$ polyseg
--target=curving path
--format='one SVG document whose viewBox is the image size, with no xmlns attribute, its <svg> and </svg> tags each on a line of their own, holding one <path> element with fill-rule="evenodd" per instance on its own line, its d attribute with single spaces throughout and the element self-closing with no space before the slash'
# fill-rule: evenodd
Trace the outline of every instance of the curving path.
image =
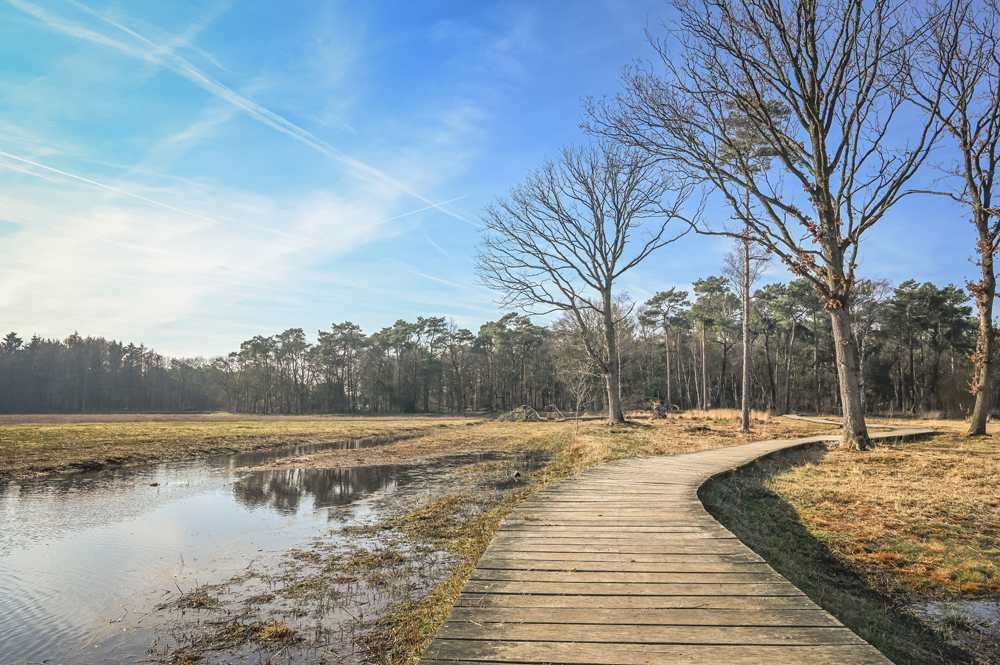
<svg viewBox="0 0 1000 665">
<path fill-rule="evenodd" d="M 647 665 L 659 663 L 884 664 L 891 662 L 812 602 L 707 513 L 697 497 L 697 489 L 709 479 L 745 466 L 763 455 L 839 438 L 832 435 L 791 440 L 762 442 L 668 457 L 633 458 L 608 463 L 546 488 L 518 506 L 504 522 L 421 660 L 424 665 L 483 662 Z M 924 428 L 894 428 L 889 432 L 872 433 L 873 439 L 934 433 Z"/>
</svg>

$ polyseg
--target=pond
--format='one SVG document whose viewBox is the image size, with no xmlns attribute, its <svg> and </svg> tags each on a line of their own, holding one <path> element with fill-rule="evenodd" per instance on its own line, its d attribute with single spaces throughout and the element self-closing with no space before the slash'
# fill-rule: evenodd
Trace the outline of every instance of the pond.
<svg viewBox="0 0 1000 665">
<path fill-rule="evenodd" d="M 383 445 L 390 439 L 368 439 L 279 449 L 204 461 L 164 464 L 136 469 L 104 471 L 0 485 L 0 663 L 119 663 L 147 659 L 165 627 L 158 606 L 199 586 L 219 583 L 249 569 L 273 567 L 292 548 L 345 525 L 376 522 L 389 508 L 414 507 L 459 482 L 462 467 L 503 456 L 499 453 L 481 452 L 434 457 L 411 465 L 245 471 L 246 466 L 326 448 L 350 448 Z M 538 459 L 520 458 L 517 465 L 527 471 L 538 465 Z M 504 477 L 496 486 L 509 486 L 521 481 Z"/>
</svg>

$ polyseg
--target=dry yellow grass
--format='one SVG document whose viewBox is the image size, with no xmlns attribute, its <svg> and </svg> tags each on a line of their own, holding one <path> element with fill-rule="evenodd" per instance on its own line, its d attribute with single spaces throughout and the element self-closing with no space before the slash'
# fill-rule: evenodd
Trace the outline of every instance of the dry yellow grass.
<svg viewBox="0 0 1000 665">
<path fill-rule="evenodd" d="M 834 449 L 812 463 L 786 471 L 773 479 L 772 488 L 794 507 L 813 534 L 853 566 L 863 572 L 870 582 L 886 591 L 971 597 L 996 594 L 1000 589 L 1000 448 L 995 438 L 1000 432 L 1000 426 L 990 423 L 991 437 L 971 438 L 964 435 L 967 424 L 957 421 L 877 420 L 881 423 L 930 426 L 944 433 L 928 440 L 881 445 L 867 454 Z"/>
<path fill-rule="evenodd" d="M 696 423 L 675 418 L 645 422 L 635 421 L 613 427 L 600 420 L 581 421 L 576 437 L 574 422 L 508 422 L 486 421 L 471 427 L 438 428 L 390 445 L 358 450 L 330 450 L 269 463 L 268 468 L 297 467 L 327 467 L 398 463 L 418 457 L 451 453 L 479 448 L 502 449 L 545 448 L 553 454 L 548 478 L 557 478 L 576 473 L 605 462 L 628 457 L 678 454 L 775 438 L 791 438 L 838 431 L 836 427 L 782 419 L 757 424 L 749 434 L 740 434 L 738 420 L 715 420 Z"/>
<path fill-rule="evenodd" d="M 701 423 L 675 417 L 610 427 L 600 420 L 581 421 L 578 435 L 574 438 L 574 422 L 504 423 L 473 418 L 448 418 L 413 416 L 356 417 L 241 416 L 233 414 L 10 416 L 0 417 L 0 481 L 24 478 L 47 473 L 136 465 L 242 452 L 289 444 L 308 443 L 358 437 L 407 435 L 407 439 L 385 447 L 340 451 L 330 451 L 278 461 L 274 466 L 349 466 L 400 462 L 411 458 L 478 448 L 545 447 L 555 454 L 553 473 L 561 476 L 626 456 L 675 454 L 772 438 L 787 438 L 835 429 L 831 427 L 779 419 L 754 422 L 754 429 L 749 435 L 739 434 L 738 411 L 710 411 L 711 419 Z"/>
<path fill-rule="evenodd" d="M 92 417 L 90 422 L 80 422 L 77 416 L 44 416 L 36 418 L 44 422 L 25 422 L 30 416 L 9 417 L 0 428 L 0 481 L 29 477 L 46 473 L 103 468 L 109 466 L 127 466 L 241 452 L 289 444 L 327 441 L 347 438 L 409 434 L 423 430 L 465 426 L 471 419 L 443 419 L 416 417 L 374 418 L 259 418 L 211 414 L 204 416 L 127 416 Z"/>
<path fill-rule="evenodd" d="M 748 442 L 775 439 L 785 439 L 837 432 L 838 427 L 778 418 L 754 424 L 749 434 L 740 433 L 739 411 L 735 418 L 693 421 L 676 417 L 642 422 L 631 422 L 622 426 L 610 427 L 602 423 L 581 423 L 579 435 L 560 450 L 554 462 L 557 469 L 566 474 L 577 473 L 593 466 L 617 459 L 630 457 L 680 454 L 702 450 L 737 445 Z"/>
<path fill-rule="evenodd" d="M 668 415 L 668 417 L 675 417 L 684 419 L 703 420 L 741 420 L 742 416 L 742 412 L 737 409 L 715 409 L 705 410 L 693 409 L 678 414 Z M 767 422 L 771 421 L 772 417 L 770 411 L 764 411 L 750 410 L 750 421 Z"/>
</svg>

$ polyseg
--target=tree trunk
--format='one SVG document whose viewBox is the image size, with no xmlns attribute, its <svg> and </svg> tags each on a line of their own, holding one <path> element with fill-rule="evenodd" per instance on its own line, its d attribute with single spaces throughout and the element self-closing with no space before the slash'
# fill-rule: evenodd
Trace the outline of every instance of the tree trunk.
<svg viewBox="0 0 1000 665">
<path fill-rule="evenodd" d="M 818 353 L 819 345 L 819 317 L 815 313 L 813 317 L 814 345 L 814 407 L 818 416 L 821 412 L 821 387 L 820 382 L 819 359 Z"/>
<path fill-rule="evenodd" d="M 703 318 L 702 323 L 702 390 L 701 409 L 709 410 L 708 398 L 707 371 L 707 330 L 705 321 Z"/>
<path fill-rule="evenodd" d="M 721 343 L 723 351 L 722 354 L 722 359 L 717 404 L 719 408 L 727 408 L 727 401 L 725 396 L 726 382 L 728 363 L 728 352 L 731 347 L 726 344 L 724 337 Z"/>
<path fill-rule="evenodd" d="M 857 450 L 870 450 L 873 446 L 867 431 L 860 396 L 860 386 L 857 359 L 857 345 L 851 325 L 849 312 L 842 306 L 830 311 L 836 354 L 836 363 L 844 423 L 842 445 Z"/>
<path fill-rule="evenodd" d="M 987 435 L 986 426 L 993 399 L 993 378 L 995 362 L 996 330 L 993 324 L 993 303 L 996 292 L 996 282 L 993 253 L 987 251 L 979 253 L 983 276 L 975 291 L 970 287 L 977 300 L 979 324 L 977 347 L 972 357 L 975 364 L 975 375 L 971 388 L 976 399 L 969 431 L 969 436 L 983 436 Z M 980 234 L 981 240 L 987 228 L 985 223 L 980 226 Z M 982 239 L 979 245 L 983 246 Z"/>
<path fill-rule="evenodd" d="M 862 413 L 867 413 L 866 374 L 867 331 L 864 336 L 859 341 L 859 384 Z"/>
<path fill-rule="evenodd" d="M 750 347 L 749 324 L 750 290 L 750 242 L 748 235 L 743 238 L 744 249 L 743 264 L 743 282 L 742 286 L 743 296 L 742 334 L 743 340 L 742 399 L 741 431 L 745 433 L 750 431 L 749 419 L 750 415 Z M 745 232 L 749 234 L 749 229 Z"/>
<path fill-rule="evenodd" d="M 796 328 L 796 322 L 793 318 L 789 342 L 786 355 L 786 378 L 783 413 L 787 415 L 790 411 L 791 373 L 792 365 L 792 358 Z"/>
<path fill-rule="evenodd" d="M 617 344 L 610 291 L 603 296 L 603 312 L 605 335 L 608 354 L 606 366 L 606 381 L 608 397 L 609 424 L 613 425 L 624 422 L 621 406 L 620 391 L 620 366 L 618 360 Z"/>
<path fill-rule="evenodd" d="M 666 353 L 666 401 L 668 410 L 672 407 L 671 386 L 671 360 L 670 347 L 669 330 L 665 325 L 664 330 L 664 341 Z"/>
<path fill-rule="evenodd" d="M 770 396 L 770 408 L 777 409 L 778 405 L 777 396 L 777 385 L 776 378 L 778 357 L 773 366 L 771 360 L 769 346 L 769 334 L 765 334 L 764 339 L 764 346 L 766 369 L 769 386 L 768 384 Z"/>
</svg>

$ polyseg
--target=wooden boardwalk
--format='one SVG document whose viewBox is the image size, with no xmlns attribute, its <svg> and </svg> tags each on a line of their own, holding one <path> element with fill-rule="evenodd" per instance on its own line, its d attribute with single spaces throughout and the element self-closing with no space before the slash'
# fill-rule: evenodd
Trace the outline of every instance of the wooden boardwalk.
<svg viewBox="0 0 1000 665">
<path fill-rule="evenodd" d="M 739 468 L 766 454 L 839 437 L 822 436 L 790 441 L 770 441 L 667 457 L 625 459 L 608 463 L 546 488 L 521 504 L 506 519 L 421 660 L 424 665 L 487 662 L 647 665 L 656 663 L 885 664 L 891 662 L 806 597 L 704 511 L 696 490 L 711 477 Z M 900 429 L 872 437 L 924 434 L 932 430 Z"/>
</svg>

